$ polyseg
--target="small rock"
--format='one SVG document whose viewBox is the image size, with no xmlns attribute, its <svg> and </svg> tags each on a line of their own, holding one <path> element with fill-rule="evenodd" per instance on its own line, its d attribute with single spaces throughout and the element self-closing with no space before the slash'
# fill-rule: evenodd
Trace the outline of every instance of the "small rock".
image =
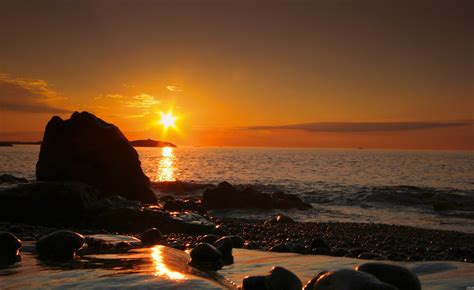
<svg viewBox="0 0 474 290">
<path fill-rule="evenodd" d="M 301 290 L 302 284 L 299 278 L 295 274 L 288 270 L 282 267 L 277 266 L 272 269 L 269 274 L 266 278 L 266 283 L 267 289 L 274 290 Z"/>
<path fill-rule="evenodd" d="M 272 252 L 287 253 L 292 252 L 292 248 L 289 245 L 285 244 L 279 244 L 270 248 L 269 251 Z"/>
<path fill-rule="evenodd" d="M 85 241 L 84 237 L 80 234 L 75 232 L 64 230 L 60 230 L 43 237 L 37 242 L 36 247 L 40 257 L 49 259 L 58 260 L 66 260 L 75 258 L 75 253 L 82 247 Z"/>
<path fill-rule="evenodd" d="M 373 275 L 383 282 L 395 286 L 400 289 L 409 290 L 421 290 L 421 285 L 419 280 L 416 274 L 405 268 L 400 266 L 390 264 L 376 263 L 366 263 L 357 267 L 356 270 L 372 274 Z"/>
<path fill-rule="evenodd" d="M 245 242 L 245 240 L 241 237 L 237 235 L 233 235 L 228 237 L 232 240 L 233 246 L 233 248 L 242 248 L 244 246 Z"/>
<path fill-rule="evenodd" d="M 352 248 L 354 249 L 350 249 L 349 252 L 356 257 L 363 253 L 368 252 L 370 252 L 367 249 L 363 248 Z"/>
<path fill-rule="evenodd" d="M 232 253 L 233 243 L 230 237 L 223 237 L 215 241 L 213 245 L 220 251 L 222 255 L 222 259 L 225 265 L 228 265 L 233 264 L 234 259 L 233 258 Z"/>
<path fill-rule="evenodd" d="M 173 242 L 168 244 L 169 247 L 183 251 L 186 249 L 185 245 L 182 244 L 177 242 Z"/>
<path fill-rule="evenodd" d="M 324 248 L 328 249 L 330 248 L 327 242 L 321 238 L 317 237 L 319 238 L 316 238 L 311 241 L 311 246 L 310 244 L 311 249 L 320 248 Z"/>
<path fill-rule="evenodd" d="M 343 248 L 336 248 L 330 253 L 334 256 L 342 257 L 347 255 L 350 254 L 349 251 Z"/>
<path fill-rule="evenodd" d="M 218 240 L 218 236 L 211 234 L 207 234 L 209 235 L 205 235 L 200 238 L 200 242 L 212 244 L 216 241 Z"/>
<path fill-rule="evenodd" d="M 324 274 L 328 272 L 326 271 L 324 271 L 317 274 L 317 275 L 307 282 L 308 283 L 304 286 L 303 290 L 313 290 L 314 285 L 319 278 Z"/>
<path fill-rule="evenodd" d="M 18 256 L 19 252 L 20 247 L 21 249 L 22 244 L 21 242 L 16 236 L 9 232 L 0 232 L 0 257 L 14 257 Z"/>
<path fill-rule="evenodd" d="M 370 274 L 363 272 L 356 271 L 351 269 L 342 269 L 331 272 L 328 272 L 321 275 L 314 284 L 313 290 L 331 290 L 335 289 L 342 290 L 365 290 L 369 289 L 376 290 L 398 290 L 394 286 L 384 283 L 379 280 L 374 276 Z"/>
<path fill-rule="evenodd" d="M 150 228 L 143 232 L 140 238 L 141 241 L 143 245 L 147 246 L 151 246 L 159 244 L 161 244 L 164 242 L 164 238 L 161 232 L 161 231 L 156 228 Z"/>
<path fill-rule="evenodd" d="M 386 260 L 387 258 L 379 254 L 375 253 L 365 252 L 366 253 L 362 253 L 357 256 L 358 259 L 377 260 Z"/>
<path fill-rule="evenodd" d="M 331 255 L 331 250 L 328 248 L 319 247 L 317 248 L 313 248 L 312 250 L 312 254 L 315 255 Z"/>
<path fill-rule="evenodd" d="M 191 250 L 190 255 L 191 256 L 190 265 L 199 268 L 216 271 L 222 268 L 224 264 L 222 259 L 222 255 L 220 251 L 212 245 L 207 243 L 200 243 L 195 247 Z"/>
<path fill-rule="evenodd" d="M 275 222 L 277 223 L 284 224 L 288 224 L 295 223 L 295 222 L 291 217 L 283 215 L 284 214 L 277 214 L 274 219 Z"/>
<path fill-rule="evenodd" d="M 254 241 L 249 241 L 245 242 L 245 243 L 243 247 L 244 249 L 248 249 L 253 250 L 262 249 L 261 245 L 258 243 Z"/>
<path fill-rule="evenodd" d="M 242 290 L 265 290 L 267 289 L 266 284 L 266 276 L 247 276 L 243 279 L 242 286 Z"/>
</svg>

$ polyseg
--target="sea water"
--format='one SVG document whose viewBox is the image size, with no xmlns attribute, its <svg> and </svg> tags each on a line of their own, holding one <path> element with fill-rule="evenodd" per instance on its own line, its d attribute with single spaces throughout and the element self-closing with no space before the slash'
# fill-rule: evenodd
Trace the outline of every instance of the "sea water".
<svg viewBox="0 0 474 290">
<path fill-rule="evenodd" d="M 314 208 L 306 211 L 290 210 L 283 212 L 300 221 L 376 222 L 438 229 L 474 232 L 474 151 L 416 151 L 394 150 L 343 149 L 240 148 L 167 147 L 165 148 L 137 148 L 144 171 L 153 183 L 168 181 L 181 181 L 199 184 L 215 184 L 225 181 L 238 185 L 254 187 L 264 192 L 282 191 L 299 195 L 304 200 L 312 204 Z M 0 147 L 0 174 L 6 173 L 32 180 L 35 178 L 35 166 L 39 152 L 39 146 L 31 145 L 20 145 L 12 147 Z M 218 210 L 214 214 L 232 217 L 264 218 L 281 211 L 243 210 Z"/>
</svg>

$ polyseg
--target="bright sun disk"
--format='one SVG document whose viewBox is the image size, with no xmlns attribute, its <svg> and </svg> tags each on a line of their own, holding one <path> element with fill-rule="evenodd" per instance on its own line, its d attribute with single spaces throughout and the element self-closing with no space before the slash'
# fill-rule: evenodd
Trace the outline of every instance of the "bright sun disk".
<svg viewBox="0 0 474 290">
<path fill-rule="evenodd" d="M 161 123 L 164 127 L 166 129 L 170 127 L 174 127 L 175 126 L 175 122 L 177 118 L 174 116 L 173 116 L 171 112 L 166 113 L 160 112 L 161 118 L 159 122 L 160 125 Z"/>
</svg>

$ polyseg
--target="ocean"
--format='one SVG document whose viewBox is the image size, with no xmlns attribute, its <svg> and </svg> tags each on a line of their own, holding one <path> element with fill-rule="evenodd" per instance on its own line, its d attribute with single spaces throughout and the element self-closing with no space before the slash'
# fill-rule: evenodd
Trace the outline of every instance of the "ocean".
<svg viewBox="0 0 474 290">
<path fill-rule="evenodd" d="M 222 181 L 227 181 L 233 184 L 254 187 L 264 192 L 282 191 L 299 195 L 303 199 L 313 205 L 313 209 L 303 211 L 297 210 L 268 210 L 215 210 L 215 215 L 264 219 L 280 211 L 300 221 L 363 222 L 406 225 L 418 227 L 469 232 L 474 233 L 474 152 L 462 151 L 426 151 L 347 149 L 242 148 L 221 148 L 181 147 L 179 148 L 137 148 L 144 171 L 153 183 L 176 180 L 199 184 L 216 184 Z M 33 145 L 18 145 L 13 147 L 0 147 L 0 174 L 6 173 L 35 180 L 35 167 L 40 147 Z M 157 194 L 163 194 L 159 190 L 155 188 Z"/>
</svg>

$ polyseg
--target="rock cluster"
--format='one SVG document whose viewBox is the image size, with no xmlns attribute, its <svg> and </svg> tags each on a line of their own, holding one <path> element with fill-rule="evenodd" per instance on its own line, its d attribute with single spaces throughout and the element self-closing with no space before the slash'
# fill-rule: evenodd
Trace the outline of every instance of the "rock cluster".
<svg viewBox="0 0 474 290">
<path fill-rule="evenodd" d="M 312 207 L 311 205 L 301 200 L 298 196 L 279 192 L 278 193 L 268 194 L 260 192 L 248 187 L 241 190 L 226 182 L 220 182 L 217 186 L 209 188 L 203 193 L 203 202 L 204 206 L 210 209 L 223 208 L 254 208 L 271 209 L 275 208 L 284 209 L 294 208 L 301 209 L 307 209 Z"/>
</svg>

